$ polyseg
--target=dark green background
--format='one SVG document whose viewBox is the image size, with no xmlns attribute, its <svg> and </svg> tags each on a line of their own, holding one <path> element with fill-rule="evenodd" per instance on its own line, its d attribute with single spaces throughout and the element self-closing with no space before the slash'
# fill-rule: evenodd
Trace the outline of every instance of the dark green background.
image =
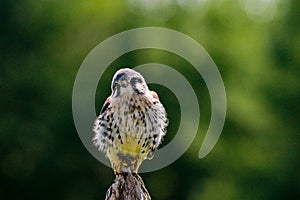
<svg viewBox="0 0 300 200">
<path fill-rule="evenodd" d="M 199 42 L 209 53 L 219 68 L 226 88 L 228 104 L 226 123 L 219 141 L 211 153 L 203 159 L 198 159 L 198 152 L 210 119 L 210 101 L 207 89 L 201 77 L 197 77 L 187 62 L 175 55 L 157 50 L 142 50 L 129 53 L 116 60 L 105 73 L 101 81 L 104 87 L 97 91 L 95 108 L 99 111 L 105 98 L 110 94 L 110 81 L 115 70 L 124 66 L 132 67 L 139 64 L 150 62 L 162 63 L 176 68 L 189 79 L 197 93 L 201 110 L 200 128 L 196 139 L 186 153 L 178 160 L 167 167 L 158 171 L 144 174 L 142 176 L 153 199 L 186 199 L 190 200 L 207 199 L 300 199 L 300 105 L 300 55 L 300 4 L 295 0 L 275 0 L 263 10 L 260 1 L 238 0 L 222 0 L 191 1 L 187 3 L 176 3 L 181 1 L 153 1 L 147 6 L 134 0 L 123 1 L 19 0 L 2 0 L 0 4 L 1 25 L 0 38 L 1 51 L 0 92 L 0 199 L 104 199 L 105 193 L 114 178 L 112 170 L 99 162 L 90 155 L 81 143 L 74 126 L 71 107 L 72 88 L 77 71 L 87 54 L 98 44 L 107 38 L 119 32 L 138 27 L 155 26 L 174 29 L 190 36 Z M 168 89 L 152 84 L 150 88 L 157 91 L 166 107 L 170 118 L 170 124 L 164 146 L 172 139 L 179 125 L 179 114 L 178 103 Z"/>
</svg>

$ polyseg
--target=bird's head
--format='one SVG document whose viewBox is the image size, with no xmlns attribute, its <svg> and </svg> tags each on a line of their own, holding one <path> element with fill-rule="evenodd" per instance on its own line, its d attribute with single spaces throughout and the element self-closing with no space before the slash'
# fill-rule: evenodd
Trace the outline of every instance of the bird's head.
<svg viewBox="0 0 300 200">
<path fill-rule="evenodd" d="M 148 88 L 146 83 L 142 75 L 139 73 L 133 70 L 128 68 L 124 68 L 117 71 L 114 76 L 111 84 L 112 94 L 113 97 L 117 97 L 123 94 L 131 95 L 134 94 L 144 94 Z"/>
</svg>

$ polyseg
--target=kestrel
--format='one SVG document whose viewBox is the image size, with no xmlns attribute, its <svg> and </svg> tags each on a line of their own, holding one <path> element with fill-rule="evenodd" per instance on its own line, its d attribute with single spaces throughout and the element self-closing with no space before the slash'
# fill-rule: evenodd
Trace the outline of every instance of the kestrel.
<svg viewBox="0 0 300 200">
<path fill-rule="evenodd" d="M 112 167 L 116 174 L 123 172 L 128 172 L 137 173 L 139 167 L 144 159 L 151 159 L 153 154 L 161 143 L 163 138 L 166 133 L 166 129 L 168 122 L 165 109 L 159 100 L 158 95 L 154 92 L 149 90 L 147 85 L 142 75 L 134 70 L 128 68 L 124 68 L 117 71 L 114 76 L 111 85 L 112 94 L 105 101 L 99 116 L 95 119 L 93 130 L 95 134 L 93 140 L 94 145 L 98 148 L 99 151 L 103 152 L 110 161 Z"/>
</svg>

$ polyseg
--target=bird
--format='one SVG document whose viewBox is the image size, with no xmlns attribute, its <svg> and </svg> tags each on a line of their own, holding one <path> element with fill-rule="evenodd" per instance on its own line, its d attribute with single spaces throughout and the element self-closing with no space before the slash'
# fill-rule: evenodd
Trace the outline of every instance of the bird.
<svg viewBox="0 0 300 200">
<path fill-rule="evenodd" d="M 138 72 L 129 68 L 122 68 L 114 74 L 111 84 L 111 95 L 105 101 L 99 115 L 94 122 L 93 127 L 94 136 L 92 140 L 94 146 L 108 158 L 115 174 L 119 174 L 123 172 L 136 173 L 144 159 L 152 159 L 154 153 L 158 148 L 167 132 L 168 120 L 166 111 L 156 92 L 149 90 L 146 82 L 143 76 Z"/>
</svg>

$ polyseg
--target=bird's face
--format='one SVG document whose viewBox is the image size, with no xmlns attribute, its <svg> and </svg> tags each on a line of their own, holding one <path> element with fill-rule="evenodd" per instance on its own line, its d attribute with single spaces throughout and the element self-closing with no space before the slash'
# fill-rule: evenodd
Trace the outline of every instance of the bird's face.
<svg viewBox="0 0 300 200">
<path fill-rule="evenodd" d="M 111 87 L 112 89 L 112 95 L 113 97 L 117 97 L 124 94 L 130 95 L 135 94 L 144 94 L 148 88 L 146 83 L 142 75 L 135 71 L 131 69 L 127 68 L 119 70 L 115 73 L 115 74 L 113 78 Z"/>
</svg>

